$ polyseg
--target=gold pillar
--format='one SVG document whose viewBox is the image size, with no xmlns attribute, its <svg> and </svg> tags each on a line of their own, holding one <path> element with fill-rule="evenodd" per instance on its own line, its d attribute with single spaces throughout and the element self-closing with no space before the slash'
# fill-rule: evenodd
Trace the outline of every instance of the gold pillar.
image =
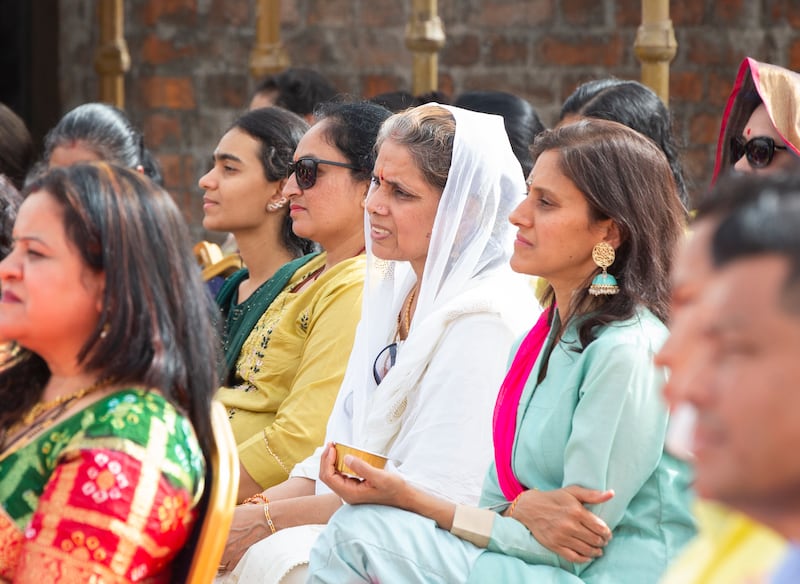
<svg viewBox="0 0 800 584">
<path fill-rule="evenodd" d="M 669 17 L 669 0 L 642 0 L 642 24 L 638 29 L 634 47 L 635 54 L 642 64 L 641 81 L 658 94 L 664 103 L 668 105 L 669 97 L 669 64 L 676 54 L 677 44 L 672 23 Z"/>
<path fill-rule="evenodd" d="M 445 35 L 442 22 L 438 15 L 437 0 L 412 0 L 412 13 L 406 29 L 405 38 L 407 48 L 413 52 L 412 92 L 416 95 L 437 90 L 438 86 L 438 51 L 445 45 Z"/>
<path fill-rule="evenodd" d="M 130 66 L 130 57 L 124 35 L 124 11 L 123 0 L 99 0 L 97 4 L 97 16 L 100 27 L 100 41 L 95 54 L 94 67 L 100 78 L 99 89 L 99 100 L 124 109 L 125 94 L 124 89 L 124 75 Z"/>
<path fill-rule="evenodd" d="M 270 74 L 279 72 L 287 68 L 290 63 L 288 55 L 281 42 L 280 35 L 280 0 L 257 0 L 256 9 L 256 41 L 250 57 L 250 72 L 253 77 L 260 78 Z"/>
</svg>

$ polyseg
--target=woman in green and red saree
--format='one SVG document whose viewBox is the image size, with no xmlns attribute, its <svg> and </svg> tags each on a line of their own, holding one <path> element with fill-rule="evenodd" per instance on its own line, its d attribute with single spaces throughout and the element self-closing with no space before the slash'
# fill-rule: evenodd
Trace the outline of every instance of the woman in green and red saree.
<svg viewBox="0 0 800 584">
<path fill-rule="evenodd" d="M 183 218 L 169 195 L 137 172 L 99 163 L 51 170 L 30 185 L 14 226 L 14 248 L 0 264 L 0 338 L 16 344 L 0 374 L 0 582 L 167 582 L 180 579 L 192 553 L 191 540 L 202 509 L 210 438 L 210 401 L 217 383 L 217 356 L 212 325 L 213 305 L 201 282 Z"/>
</svg>

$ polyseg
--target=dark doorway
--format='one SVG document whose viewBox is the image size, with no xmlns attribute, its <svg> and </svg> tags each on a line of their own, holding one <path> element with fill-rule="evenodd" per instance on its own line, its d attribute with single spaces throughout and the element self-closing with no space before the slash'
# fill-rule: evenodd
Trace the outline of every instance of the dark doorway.
<svg viewBox="0 0 800 584">
<path fill-rule="evenodd" d="M 0 72 L 0 100 L 17 113 L 26 123 L 37 145 L 41 145 L 41 138 L 60 118 L 59 86 L 58 82 L 59 0 L 0 0 Z"/>
</svg>

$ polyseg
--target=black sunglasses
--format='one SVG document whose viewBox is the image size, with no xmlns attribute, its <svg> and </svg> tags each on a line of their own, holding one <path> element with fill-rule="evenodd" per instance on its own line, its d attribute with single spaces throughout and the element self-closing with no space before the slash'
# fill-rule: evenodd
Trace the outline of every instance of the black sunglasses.
<svg viewBox="0 0 800 584">
<path fill-rule="evenodd" d="M 786 150 L 787 146 L 782 146 L 776 145 L 774 139 L 767 137 L 755 137 L 747 141 L 741 136 L 731 137 L 730 144 L 732 163 L 735 163 L 745 155 L 748 162 L 753 168 L 763 168 L 768 166 L 772 162 L 774 155 L 776 149 L 781 150 Z"/>
<path fill-rule="evenodd" d="M 394 366 L 396 362 L 397 350 L 398 346 L 397 342 L 393 342 L 382 349 L 378 354 L 373 365 L 373 376 L 377 385 L 379 385 L 388 373 L 390 369 Z"/>
<path fill-rule="evenodd" d="M 318 159 L 311 157 L 302 157 L 295 161 L 288 164 L 286 177 L 288 178 L 294 173 L 299 187 L 304 190 L 309 189 L 316 183 L 317 177 L 317 169 L 319 164 L 324 164 L 348 168 L 352 170 L 362 170 L 360 167 L 345 163 Z"/>
</svg>

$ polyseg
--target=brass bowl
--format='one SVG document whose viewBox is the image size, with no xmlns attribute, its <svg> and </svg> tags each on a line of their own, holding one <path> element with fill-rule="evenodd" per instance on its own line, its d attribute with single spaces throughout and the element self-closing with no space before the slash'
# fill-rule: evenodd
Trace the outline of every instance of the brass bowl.
<svg viewBox="0 0 800 584">
<path fill-rule="evenodd" d="M 335 463 L 336 470 L 341 473 L 352 477 L 363 478 L 355 472 L 348 466 L 344 462 L 344 457 L 349 454 L 355 456 L 373 466 L 380 469 L 384 468 L 388 459 L 384 456 L 341 443 L 335 443 L 335 447 L 337 455 Z"/>
</svg>

